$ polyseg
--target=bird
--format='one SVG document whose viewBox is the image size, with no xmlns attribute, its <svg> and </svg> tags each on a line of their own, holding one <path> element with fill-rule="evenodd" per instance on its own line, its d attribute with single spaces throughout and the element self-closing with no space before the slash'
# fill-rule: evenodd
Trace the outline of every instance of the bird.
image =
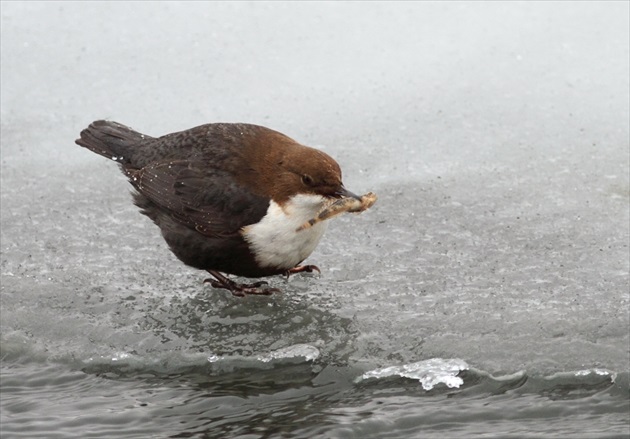
<svg viewBox="0 0 630 439">
<path fill-rule="evenodd" d="M 158 137 L 150 137 L 120 123 L 98 119 L 81 132 L 76 144 L 117 163 L 133 187 L 133 201 L 140 211 L 156 224 L 173 254 L 186 265 L 208 272 L 212 277 L 204 280 L 213 287 L 226 289 L 236 296 L 271 294 L 280 290 L 266 287 L 268 282 L 238 283 L 227 276 L 258 278 L 282 274 L 320 271 L 316 265 L 300 265 L 317 247 L 326 229 L 327 221 L 320 222 L 304 230 L 299 227 L 313 218 L 324 208 L 337 200 L 347 198 L 362 199 L 344 187 L 340 166 L 332 157 L 320 150 L 306 146 L 279 132 L 259 125 L 243 123 L 211 123 Z"/>
</svg>

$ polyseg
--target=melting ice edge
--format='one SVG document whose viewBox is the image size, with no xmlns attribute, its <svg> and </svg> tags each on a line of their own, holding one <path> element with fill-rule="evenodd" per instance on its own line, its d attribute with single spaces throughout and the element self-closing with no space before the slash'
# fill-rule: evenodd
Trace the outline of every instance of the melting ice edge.
<svg viewBox="0 0 630 439">
<path fill-rule="evenodd" d="M 317 347 L 309 344 L 297 344 L 267 353 L 253 356 L 227 356 L 209 355 L 202 353 L 187 355 L 181 354 L 166 360 L 164 358 L 151 360 L 135 354 L 122 352 L 109 356 L 92 357 L 82 362 L 82 369 L 88 372 L 97 372 L 105 367 L 128 372 L 133 371 L 149 370 L 159 373 L 172 373 L 183 372 L 191 367 L 195 369 L 211 367 L 205 372 L 215 375 L 240 369 L 267 369 L 292 364 L 315 362 L 322 355 Z M 418 381 L 424 390 L 429 391 L 442 384 L 448 388 L 458 388 L 464 385 L 465 378 L 461 372 L 469 371 L 475 376 L 479 376 L 499 382 L 505 382 L 523 379 L 527 376 L 526 371 L 520 371 L 507 375 L 497 377 L 487 372 L 473 368 L 466 361 L 456 358 L 450 359 L 433 358 L 416 362 L 372 369 L 355 378 L 355 383 L 395 378 L 404 378 Z M 617 377 L 615 372 L 601 368 L 556 373 L 543 379 L 548 381 L 569 379 L 606 381 L 610 384 L 614 384 Z"/>
</svg>

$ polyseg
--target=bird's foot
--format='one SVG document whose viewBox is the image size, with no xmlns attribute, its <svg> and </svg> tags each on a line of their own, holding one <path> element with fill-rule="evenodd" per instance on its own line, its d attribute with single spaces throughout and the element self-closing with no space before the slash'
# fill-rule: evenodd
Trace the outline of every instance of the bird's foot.
<svg viewBox="0 0 630 439">
<path fill-rule="evenodd" d="M 290 269 L 285 272 L 286 277 L 289 278 L 290 275 L 293 274 L 304 272 L 311 273 L 315 271 L 316 271 L 321 274 L 321 271 L 317 266 L 313 265 L 305 265 L 299 266 L 299 265 Z"/>
<path fill-rule="evenodd" d="M 261 286 L 269 284 L 267 283 L 269 282 L 261 281 L 249 284 L 240 284 L 233 281 L 213 270 L 208 270 L 209 272 L 215 279 L 209 278 L 204 280 L 204 283 L 210 283 L 211 286 L 215 288 L 228 289 L 234 296 L 243 297 L 246 295 L 270 295 L 276 292 L 280 292 L 280 290 L 276 288 L 260 288 Z"/>
</svg>

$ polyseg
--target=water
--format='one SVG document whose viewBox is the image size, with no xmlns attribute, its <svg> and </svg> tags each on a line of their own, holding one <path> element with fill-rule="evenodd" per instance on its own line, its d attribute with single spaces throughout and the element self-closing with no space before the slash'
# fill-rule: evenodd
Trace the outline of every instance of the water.
<svg viewBox="0 0 630 439">
<path fill-rule="evenodd" d="M 317 5 L 167 4 L 10 3 L 2 5 L 2 126 L 0 345 L 1 365 L 0 432 L 3 437 L 304 437 L 348 438 L 467 437 L 627 437 L 630 433 L 629 285 L 630 187 L 628 172 L 628 5 L 624 3 L 527 5 L 446 3 Z M 204 273 L 184 267 L 169 253 L 156 228 L 131 203 L 128 184 L 114 164 L 79 148 L 72 142 L 89 121 L 107 116 L 153 135 L 219 120 L 262 123 L 326 151 L 339 160 L 349 191 L 378 193 L 379 201 L 370 211 L 334 219 L 310 262 L 323 272 L 269 280 L 284 292 L 272 296 L 237 298 L 203 284 Z"/>
<path fill-rule="evenodd" d="M 624 437 L 624 416 L 627 412 L 627 376 L 613 385 L 610 377 L 593 374 L 579 378 L 572 374 L 538 379 L 524 374 L 495 378 L 479 371 L 469 371 L 462 375 L 465 385 L 457 390 L 439 386 L 427 393 L 416 381 L 395 378 L 357 383 L 351 378 L 359 372 L 354 368 L 285 362 L 267 368 L 253 364 L 219 372 L 200 361 L 167 374 L 149 370 L 133 371 L 133 367 L 111 365 L 75 372 L 56 366 L 44 366 L 4 370 L 2 390 L 12 395 L 3 404 L 3 436 L 10 437 L 290 437 L 468 437 L 472 436 L 529 437 Z"/>
</svg>

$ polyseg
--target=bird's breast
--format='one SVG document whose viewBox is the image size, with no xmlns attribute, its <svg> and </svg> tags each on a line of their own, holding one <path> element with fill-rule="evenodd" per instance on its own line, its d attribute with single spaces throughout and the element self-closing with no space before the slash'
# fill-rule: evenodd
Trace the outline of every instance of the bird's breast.
<svg viewBox="0 0 630 439">
<path fill-rule="evenodd" d="M 282 205 L 277 203 L 272 200 L 266 213 L 258 223 L 252 224 L 243 228 L 242 233 L 244 238 L 249 244 L 258 264 L 262 267 L 272 267 L 287 270 L 294 267 L 308 257 L 317 246 L 327 226 L 327 222 L 321 222 L 308 229 L 297 231 L 300 226 L 316 216 L 319 211 L 324 207 L 327 201 L 324 197 L 317 195 L 300 194 L 293 197 Z"/>
</svg>

